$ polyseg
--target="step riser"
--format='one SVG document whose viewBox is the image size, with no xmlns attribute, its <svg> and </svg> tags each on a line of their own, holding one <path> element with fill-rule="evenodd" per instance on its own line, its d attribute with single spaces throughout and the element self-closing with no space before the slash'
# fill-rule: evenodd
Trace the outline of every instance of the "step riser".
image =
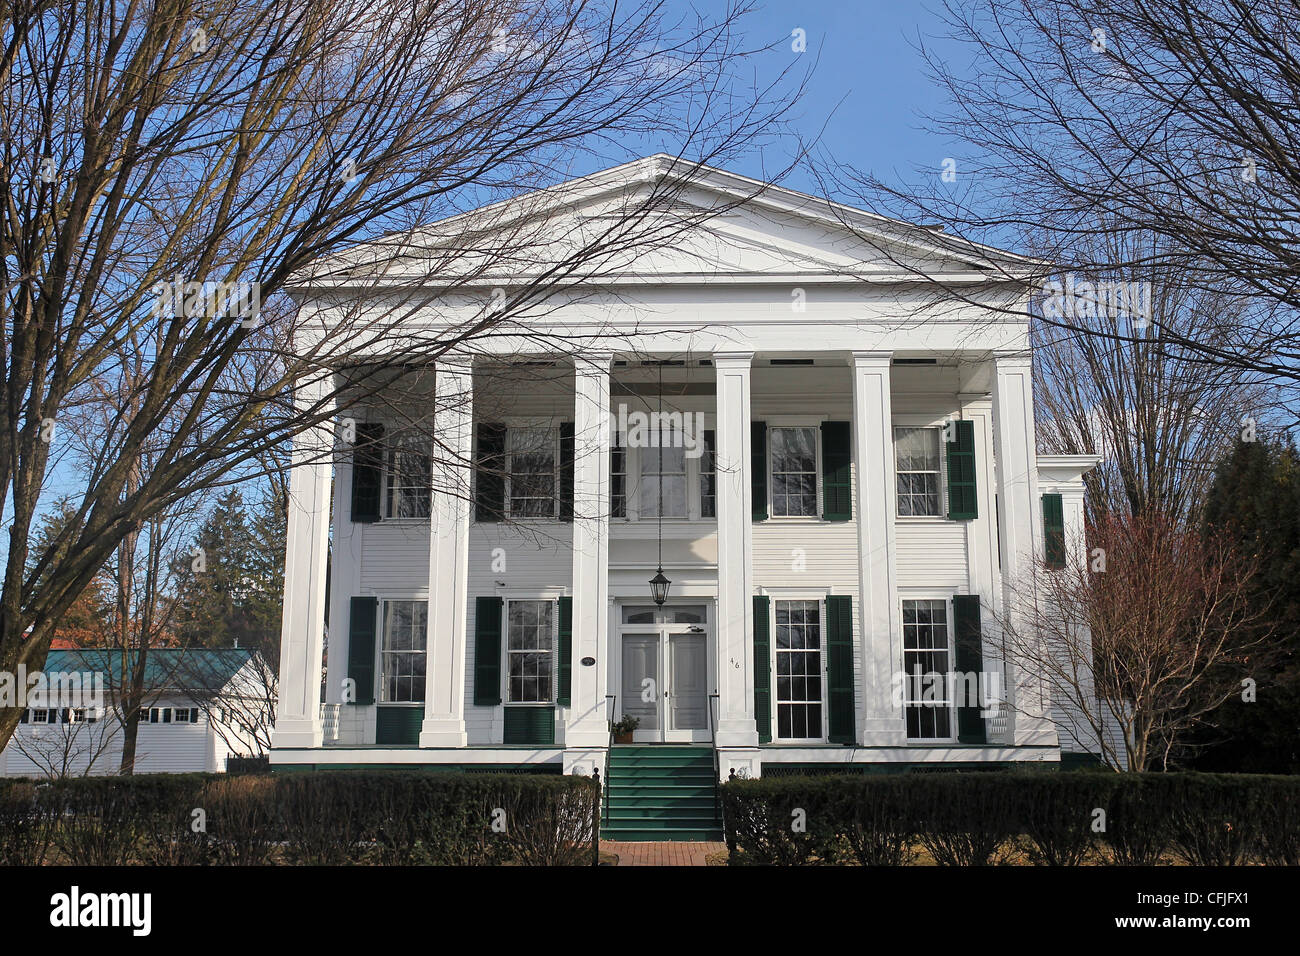
<svg viewBox="0 0 1300 956">
<path fill-rule="evenodd" d="M 716 780 L 712 751 L 705 748 L 649 746 L 620 746 L 610 752 L 602 821 L 602 839 L 628 841 L 715 841 L 721 839 L 721 826 L 717 815 Z"/>
</svg>

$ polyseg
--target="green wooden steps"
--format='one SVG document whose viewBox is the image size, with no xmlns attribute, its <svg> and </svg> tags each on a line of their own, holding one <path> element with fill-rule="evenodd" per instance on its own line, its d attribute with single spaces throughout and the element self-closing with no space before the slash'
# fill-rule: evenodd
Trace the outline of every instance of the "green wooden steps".
<svg viewBox="0 0 1300 956">
<path fill-rule="evenodd" d="M 606 791 L 607 815 L 602 816 L 602 839 L 620 841 L 717 841 L 722 839 L 721 823 L 717 815 L 716 790 L 712 750 L 708 747 L 663 745 L 617 745 L 610 750 Z"/>
</svg>

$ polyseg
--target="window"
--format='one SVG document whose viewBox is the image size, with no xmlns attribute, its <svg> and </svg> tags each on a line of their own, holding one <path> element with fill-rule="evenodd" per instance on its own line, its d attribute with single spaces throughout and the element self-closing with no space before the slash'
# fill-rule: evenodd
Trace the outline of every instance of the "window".
<svg viewBox="0 0 1300 956">
<path fill-rule="evenodd" d="M 31 720 L 33 724 L 39 724 L 50 723 L 50 711 L 43 709 L 35 709 L 31 711 Z"/>
<path fill-rule="evenodd" d="M 950 671 L 950 645 L 946 602 L 942 600 L 905 600 L 903 604 L 903 637 L 905 680 L 906 691 L 904 705 L 908 739 L 950 739 L 952 735 L 952 709 Z"/>
<path fill-rule="evenodd" d="M 817 429 L 813 427 L 774 427 L 769 430 L 769 440 L 771 451 L 771 500 L 773 517 L 817 516 Z"/>
<path fill-rule="evenodd" d="M 148 722 L 153 724 L 164 723 L 172 723 L 172 708 L 161 708 L 155 707 L 148 710 Z"/>
<path fill-rule="evenodd" d="M 507 700 L 511 703 L 539 703 L 552 701 L 553 648 L 554 644 L 554 603 L 550 601 L 509 601 L 508 606 L 507 672 Z"/>
<path fill-rule="evenodd" d="M 426 518 L 430 517 L 431 487 L 430 457 L 428 453 L 399 445 L 390 450 L 388 458 L 386 518 Z"/>
<path fill-rule="evenodd" d="M 626 498 L 626 464 L 627 452 L 625 447 L 616 441 L 611 448 L 611 499 L 610 506 L 612 518 L 623 518 L 627 517 Z"/>
<path fill-rule="evenodd" d="M 777 735 L 780 739 L 823 739 L 823 702 L 820 603 L 812 600 L 775 601 L 775 640 Z"/>
<path fill-rule="evenodd" d="M 183 723 L 198 724 L 198 708 L 177 708 L 174 714 L 174 721 L 177 723 Z"/>
<path fill-rule="evenodd" d="M 673 605 L 660 607 L 653 605 L 623 605 L 622 610 L 622 623 L 627 624 L 674 624 L 703 625 L 706 620 L 706 605 Z"/>
<path fill-rule="evenodd" d="M 904 427 L 895 429 L 897 500 L 897 515 L 902 516 L 941 516 L 940 483 L 940 429 L 932 427 L 913 428 Z"/>
<path fill-rule="evenodd" d="M 700 514 L 702 518 L 716 518 L 716 472 L 715 449 L 715 430 L 704 430 L 703 435 L 704 450 L 699 459 L 700 487 Z"/>
<path fill-rule="evenodd" d="M 424 601 L 385 601 L 381 651 L 380 701 L 417 703 L 425 700 L 427 617 L 428 604 Z"/>
<path fill-rule="evenodd" d="M 670 518 L 687 518 L 686 450 L 680 429 L 669 426 L 660 428 L 657 436 L 658 446 L 653 445 L 654 432 L 647 430 L 652 442 L 651 447 L 641 447 L 639 451 L 640 477 L 638 500 L 638 513 L 640 518 L 655 518 L 659 515 L 660 489 L 662 485 L 663 516 Z"/>
<path fill-rule="evenodd" d="M 508 512 L 513 517 L 556 517 L 558 432 L 554 429 L 536 428 L 510 428 L 507 434 L 508 462 Z"/>
</svg>

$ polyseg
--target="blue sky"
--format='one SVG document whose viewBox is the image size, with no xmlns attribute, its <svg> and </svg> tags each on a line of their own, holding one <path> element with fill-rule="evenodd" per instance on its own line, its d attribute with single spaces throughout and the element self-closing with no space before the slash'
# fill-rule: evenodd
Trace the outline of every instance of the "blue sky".
<svg viewBox="0 0 1300 956">
<path fill-rule="evenodd" d="M 837 160 L 890 181 L 913 181 L 918 167 L 935 170 L 957 148 L 939 135 L 924 130 L 923 112 L 943 112 L 947 95 L 927 77 L 916 43 L 919 33 L 929 48 L 942 51 L 956 65 L 972 53 L 942 38 L 944 29 L 935 4 L 906 0 L 769 0 L 747 19 L 746 37 L 754 44 L 782 41 L 780 47 L 759 57 L 759 80 L 774 78 L 792 58 L 816 58 L 816 67 L 798 111 L 800 129 L 810 135 L 824 124 L 820 142 Z M 762 165 L 756 154 L 746 161 L 730 164 L 734 171 L 761 178 Z M 797 170 L 784 185 L 807 191 L 817 191 L 805 173 Z M 807 53 L 794 54 L 789 37 L 797 27 L 806 31 Z M 695 8 L 706 14 L 722 8 L 716 0 L 695 0 Z"/>
</svg>

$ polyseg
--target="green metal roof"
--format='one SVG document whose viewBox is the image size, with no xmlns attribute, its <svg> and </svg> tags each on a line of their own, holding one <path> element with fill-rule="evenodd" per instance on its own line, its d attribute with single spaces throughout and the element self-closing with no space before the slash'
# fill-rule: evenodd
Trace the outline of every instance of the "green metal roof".
<svg viewBox="0 0 1300 956">
<path fill-rule="evenodd" d="M 172 689 L 197 689 L 216 691 L 225 686 L 231 679 L 254 655 L 249 649 L 227 648 L 158 648 L 147 651 L 144 683 L 146 688 L 153 690 Z M 119 686 L 117 675 L 122 662 L 121 651 L 111 648 L 81 648 L 49 651 L 43 670 L 47 672 L 99 672 L 105 674 L 105 684 Z M 131 666 L 138 652 L 131 651 L 127 666 Z"/>
</svg>

